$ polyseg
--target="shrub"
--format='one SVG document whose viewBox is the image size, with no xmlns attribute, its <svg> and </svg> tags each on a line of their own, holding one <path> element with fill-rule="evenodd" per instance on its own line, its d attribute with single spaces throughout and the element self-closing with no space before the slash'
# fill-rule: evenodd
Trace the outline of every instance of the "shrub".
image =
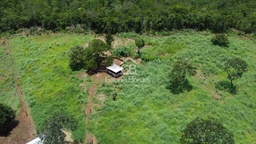
<svg viewBox="0 0 256 144">
<path fill-rule="evenodd" d="M 9 125 L 12 124 L 10 123 L 14 121 L 15 117 L 15 111 L 10 107 L 4 104 L 0 103 L 0 130 L 6 131 L 9 127 Z"/>
<path fill-rule="evenodd" d="M 113 55 L 119 57 L 127 57 L 132 56 L 133 52 L 133 49 L 129 47 L 124 46 L 119 48 L 118 48 L 113 51 Z"/>
<path fill-rule="evenodd" d="M 111 48 L 111 44 L 114 40 L 114 37 L 112 35 L 108 33 L 106 36 L 105 40 L 109 47 L 110 48 Z"/>
<path fill-rule="evenodd" d="M 212 44 L 215 45 L 221 46 L 228 47 L 229 43 L 229 41 L 226 35 L 224 34 L 216 34 L 211 40 Z"/>
</svg>

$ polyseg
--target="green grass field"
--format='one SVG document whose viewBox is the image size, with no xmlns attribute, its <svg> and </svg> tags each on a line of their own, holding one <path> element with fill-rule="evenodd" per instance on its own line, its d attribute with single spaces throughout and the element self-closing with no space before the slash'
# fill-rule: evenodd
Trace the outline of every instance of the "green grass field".
<svg viewBox="0 0 256 144">
<path fill-rule="evenodd" d="M 256 69 L 255 63 L 256 57 L 255 58 L 256 44 L 251 40 L 229 34 L 230 44 L 229 48 L 225 48 L 211 45 L 211 39 L 213 34 L 206 32 L 196 32 L 190 31 L 188 32 L 181 32 L 170 34 L 170 36 L 157 37 L 141 36 L 134 34 L 119 34 L 123 37 L 140 37 L 144 38 L 147 44 L 152 43 L 142 50 L 142 59 L 144 54 L 154 57 L 151 61 L 137 65 L 137 75 L 133 76 L 136 79 L 146 79 L 151 81 L 141 82 L 128 80 L 124 82 L 120 82 L 109 84 L 105 84 L 98 89 L 98 93 L 104 93 L 107 97 L 104 107 L 93 114 L 90 130 L 95 134 L 99 142 L 104 143 L 179 143 L 181 132 L 186 126 L 190 122 L 197 117 L 205 117 L 210 116 L 217 119 L 234 134 L 236 143 L 254 143 L 256 140 L 256 123 L 255 119 L 256 107 L 255 73 Z M 190 60 L 197 68 L 197 75 L 189 78 L 194 90 L 177 95 L 172 94 L 166 87 L 168 83 L 167 77 L 171 70 L 174 61 L 180 57 L 184 57 Z M 225 91 L 220 91 L 215 88 L 215 84 L 221 81 L 228 81 L 225 73 L 222 69 L 225 60 L 232 57 L 239 57 L 245 60 L 249 64 L 248 72 L 241 78 L 235 81 L 238 91 L 236 95 L 232 95 Z M 112 101 L 112 96 L 114 92 L 118 93 L 117 101 Z M 216 96 L 221 97 L 219 100 L 214 99 Z M 170 46 L 165 50 L 166 45 Z"/>
<path fill-rule="evenodd" d="M 19 102 L 19 98 L 17 94 L 16 83 L 16 81 L 13 69 L 11 56 L 12 55 L 8 54 L 8 49 L 5 45 L 1 44 L 0 47 L 0 87 L 0 101 L 10 106 L 18 113 L 19 113 L 19 109 L 20 105 Z"/>
<path fill-rule="evenodd" d="M 136 75 L 125 76 L 122 82 L 110 83 L 105 83 L 101 86 L 97 88 L 97 94 L 104 93 L 107 97 L 102 108 L 91 114 L 89 129 L 96 137 L 98 142 L 103 144 L 114 143 L 179 143 L 179 139 L 182 131 L 194 118 L 211 116 L 217 119 L 228 129 L 233 132 L 236 143 L 254 143 L 256 140 L 256 123 L 255 119 L 256 107 L 256 80 L 256 67 L 255 63 L 256 59 L 256 46 L 255 39 L 236 35 L 232 33 L 228 34 L 231 45 L 227 48 L 211 45 L 211 39 L 213 34 L 205 32 L 186 31 L 188 32 L 173 32 L 162 35 L 150 36 L 131 33 L 123 33 L 115 35 L 121 38 L 132 38 L 140 37 L 145 40 L 146 46 L 141 50 L 143 63 L 136 65 Z M 32 36 L 27 37 L 21 36 L 16 36 L 10 40 L 15 67 L 18 69 L 20 77 L 20 84 L 24 92 L 25 98 L 31 108 L 32 116 L 36 126 L 37 130 L 40 130 L 44 121 L 50 117 L 53 113 L 60 111 L 64 111 L 75 117 L 79 122 L 78 127 L 73 133 L 73 139 L 83 142 L 85 134 L 85 121 L 84 106 L 86 103 L 88 93 L 84 93 L 78 85 L 84 81 L 77 79 L 78 72 L 72 72 L 69 67 L 68 55 L 70 48 L 75 45 L 84 45 L 95 38 L 91 35 L 58 34 L 56 35 Z M 168 84 L 168 76 L 175 61 L 180 57 L 184 57 L 190 60 L 193 65 L 197 67 L 197 75 L 188 78 L 193 87 L 192 91 L 174 95 L 166 87 Z M 10 57 L 6 53 L 7 48 L 2 45 L 0 47 L 1 60 L 0 67 L 0 76 L 5 78 L 0 78 L 0 100 L 16 109 L 20 106 L 16 92 L 14 75 L 11 69 Z M 248 72 L 243 75 L 244 76 L 234 82 L 237 87 L 237 94 L 233 95 L 226 91 L 222 91 L 215 88 L 216 84 L 221 81 L 228 81 L 226 74 L 222 68 L 225 60 L 232 57 L 240 57 L 248 63 Z M 117 101 L 112 101 L 112 96 L 117 91 Z M 128 48 L 135 48 L 135 43 L 129 43 Z M 94 103 L 100 103 L 96 99 Z"/>
<path fill-rule="evenodd" d="M 69 65 L 68 55 L 70 47 L 76 45 L 81 45 L 92 40 L 93 36 L 75 35 L 60 35 L 33 37 L 25 37 L 21 36 L 14 38 L 9 42 L 12 47 L 12 54 L 15 60 L 15 65 L 19 71 L 21 82 L 20 82 L 25 94 L 25 98 L 31 109 L 32 114 L 37 130 L 41 130 L 43 122 L 56 112 L 63 111 L 68 113 L 76 118 L 78 122 L 78 128 L 74 131 L 73 136 L 75 140 L 82 141 L 84 140 L 85 132 L 85 118 L 83 105 L 86 103 L 87 95 L 82 92 L 79 86 L 80 80 L 76 79 L 77 72 L 73 72 L 69 69 Z"/>
</svg>

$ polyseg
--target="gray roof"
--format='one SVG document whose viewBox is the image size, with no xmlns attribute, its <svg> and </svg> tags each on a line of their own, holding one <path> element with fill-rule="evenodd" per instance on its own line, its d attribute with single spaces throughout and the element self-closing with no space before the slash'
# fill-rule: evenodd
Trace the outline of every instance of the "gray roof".
<svg viewBox="0 0 256 144">
<path fill-rule="evenodd" d="M 115 64 L 114 64 L 111 66 L 107 67 L 107 69 L 113 71 L 115 73 L 117 73 L 123 70 L 123 68 Z"/>
</svg>

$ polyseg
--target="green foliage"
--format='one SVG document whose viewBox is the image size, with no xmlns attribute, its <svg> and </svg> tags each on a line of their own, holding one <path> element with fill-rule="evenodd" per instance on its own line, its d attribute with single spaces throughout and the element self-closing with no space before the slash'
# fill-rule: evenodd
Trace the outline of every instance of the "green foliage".
<svg viewBox="0 0 256 144">
<path fill-rule="evenodd" d="M 187 75 L 188 75 L 192 76 L 196 74 L 196 68 L 191 65 L 187 60 L 183 59 L 179 59 L 174 65 L 174 66 L 169 76 L 170 82 L 167 88 L 171 90 L 172 93 L 177 94 L 183 92 L 185 90 L 189 91 L 193 88 L 192 87 L 189 83 L 187 79 Z"/>
<path fill-rule="evenodd" d="M 134 51 L 133 48 L 132 48 L 128 46 L 124 46 L 114 49 L 115 50 L 111 53 L 115 56 L 118 57 L 127 57 L 132 56 Z"/>
<path fill-rule="evenodd" d="M 109 32 L 106 36 L 105 40 L 109 47 L 110 48 L 111 48 L 111 44 L 114 40 L 114 38 Z"/>
<path fill-rule="evenodd" d="M 142 39 L 135 39 L 135 43 L 138 48 L 139 49 L 143 48 L 145 44 L 145 41 Z"/>
<path fill-rule="evenodd" d="M 247 66 L 248 68 L 247 62 L 239 58 L 231 58 L 233 59 L 229 59 L 225 64 L 224 70 L 226 71 L 228 75 L 227 78 L 230 80 L 231 88 L 233 87 L 233 80 L 235 80 L 242 77 L 243 73 L 247 72 L 248 71 Z"/>
<path fill-rule="evenodd" d="M 73 71 L 83 69 L 85 66 L 84 60 L 85 52 L 84 48 L 80 46 L 76 46 L 71 48 L 71 53 L 69 55 L 70 61 L 69 65 L 70 67 Z"/>
<path fill-rule="evenodd" d="M 4 131 L 3 132 L 8 129 L 10 124 L 15 120 L 15 112 L 10 106 L 0 103 L 0 131 Z"/>
<path fill-rule="evenodd" d="M 108 56 L 106 59 L 105 66 L 107 67 L 112 65 L 114 60 L 115 59 L 111 56 Z"/>
<path fill-rule="evenodd" d="M 211 40 L 211 41 L 213 45 L 217 45 L 221 46 L 228 47 L 229 43 L 229 41 L 226 35 L 224 34 L 216 34 Z"/>
<path fill-rule="evenodd" d="M 108 48 L 108 47 L 103 41 L 95 39 L 95 40 L 92 41 L 87 48 L 84 48 L 80 46 L 78 46 L 71 48 L 71 54 L 69 55 L 70 59 L 70 66 L 72 70 L 79 70 L 83 68 L 87 69 L 87 70 L 89 73 L 94 71 L 98 68 L 105 58 L 106 57 L 104 52 L 106 52 Z"/>
<path fill-rule="evenodd" d="M 189 144 L 198 143 L 217 144 L 215 143 L 222 144 L 232 144 L 236 143 L 234 141 L 233 134 L 222 125 L 219 121 L 211 117 L 207 119 L 197 118 L 188 124 L 186 128 L 183 131 L 183 132 L 182 136 L 180 140 L 181 144 Z"/>
<path fill-rule="evenodd" d="M 77 127 L 77 122 L 74 118 L 70 116 L 65 113 L 55 113 L 54 115 L 50 117 L 47 121 L 44 122 L 44 126 L 41 132 L 41 138 L 44 142 L 46 144 L 53 144 L 51 143 L 58 144 L 63 144 L 64 142 L 65 136 L 66 136 L 62 130 L 69 130 L 74 131 Z"/>
</svg>

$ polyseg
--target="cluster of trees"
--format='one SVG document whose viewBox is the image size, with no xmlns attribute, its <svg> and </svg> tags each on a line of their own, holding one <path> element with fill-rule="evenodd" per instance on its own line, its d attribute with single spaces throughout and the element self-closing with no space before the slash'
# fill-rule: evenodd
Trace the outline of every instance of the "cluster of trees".
<svg viewBox="0 0 256 144">
<path fill-rule="evenodd" d="M 256 31 L 256 17 L 255 12 L 256 2 L 253 0 L 248 0 L 244 1 L 240 0 L 231 0 L 227 1 L 219 0 L 214 1 L 208 0 L 157 0 L 103 0 L 65 0 L 61 1 L 57 0 L 37 0 L 33 1 L 29 0 L 24 0 L 20 1 L 16 0 L 2 0 L 0 4 L 0 31 L 16 30 L 23 27 L 28 28 L 35 26 L 41 26 L 44 28 L 51 30 L 70 30 L 77 26 L 84 30 L 93 30 L 99 33 L 107 32 L 111 33 L 133 31 L 137 32 L 170 30 L 191 28 L 201 30 L 209 29 L 215 32 L 224 32 L 230 28 L 234 28 L 249 33 Z"/>
<path fill-rule="evenodd" d="M 92 73 L 96 72 L 100 65 L 104 64 L 104 66 L 108 66 L 112 65 L 113 61 L 113 57 L 110 55 L 109 57 L 106 53 L 111 49 L 111 44 L 114 39 L 112 35 L 107 35 L 106 38 L 107 43 L 106 43 L 101 40 L 95 39 L 90 43 L 88 47 L 85 48 L 81 46 L 76 46 L 71 48 L 71 51 L 69 55 L 70 61 L 69 65 L 70 67 L 73 71 L 82 69 L 86 69 L 88 73 Z"/>
</svg>

